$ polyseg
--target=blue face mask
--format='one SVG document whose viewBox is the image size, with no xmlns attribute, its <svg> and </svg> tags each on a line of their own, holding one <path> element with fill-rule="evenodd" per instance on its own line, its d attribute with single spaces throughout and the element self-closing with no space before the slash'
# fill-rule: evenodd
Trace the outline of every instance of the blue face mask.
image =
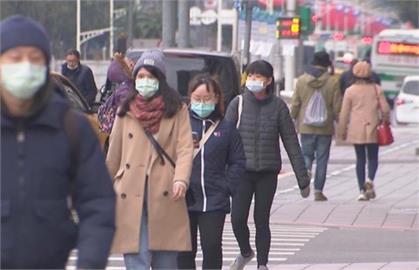
<svg viewBox="0 0 419 270">
<path fill-rule="evenodd" d="M 199 102 L 197 103 L 191 103 L 191 110 L 196 113 L 199 117 L 204 118 L 208 117 L 215 109 L 215 105 L 214 103 L 210 103 L 208 104 Z"/>
<path fill-rule="evenodd" d="M 263 81 L 259 80 L 247 80 L 245 85 L 248 90 L 252 92 L 259 92 L 263 90 L 265 88 L 264 85 Z"/>
<path fill-rule="evenodd" d="M 158 91 L 159 87 L 159 81 L 154 79 L 144 78 L 140 79 L 137 79 L 135 82 L 135 88 L 139 93 L 139 94 L 145 98 L 149 98 L 151 97 Z"/>
</svg>

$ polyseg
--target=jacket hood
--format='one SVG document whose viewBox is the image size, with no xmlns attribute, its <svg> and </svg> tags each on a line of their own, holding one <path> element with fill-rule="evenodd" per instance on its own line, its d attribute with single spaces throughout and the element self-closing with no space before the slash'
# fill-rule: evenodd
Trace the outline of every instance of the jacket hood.
<svg viewBox="0 0 419 270">
<path fill-rule="evenodd" d="M 307 80 L 307 84 L 311 87 L 316 89 L 320 88 L 324 85 L 325 85 L 327 81 L 330 76 L 330 74 L 328 73 L 326 68 L 324 68 L 316 66 L 310 66 L 306 71 Z"/>
</svg>

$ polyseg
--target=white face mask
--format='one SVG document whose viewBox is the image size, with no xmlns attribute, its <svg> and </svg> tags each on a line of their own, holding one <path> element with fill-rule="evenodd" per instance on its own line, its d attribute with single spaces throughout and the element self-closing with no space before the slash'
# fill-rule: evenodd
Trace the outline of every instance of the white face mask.
<svg viewBox="0 0 419 270">
<path fill-rule="evenodd" d="M 252 92 L 258 92 L 262 91 L 265 87 L 264 86 L 264 82 L 260 80 L 247 80 L 245 85 L 248 90 Z"/>
<path fill-rule="evenodd" d="M 67 65 L 67 68 L 71 70 L 76 70 L 78 67 L 78 65 L 72 66 Z"/>
<path fill-rule="evenodd" d="M 1 75 L 0 81 L 6 90 L 15 97 L 19 99 L 28 99 L 32 98 L 41 87 L 45 83 L 47 74 L 47 68 L 45 65 L 41 65 L 33 64 L 29 62 L 22 62 L 15 64 L 4 64 L 0 65 L 0 69 Z"/>
</svg>

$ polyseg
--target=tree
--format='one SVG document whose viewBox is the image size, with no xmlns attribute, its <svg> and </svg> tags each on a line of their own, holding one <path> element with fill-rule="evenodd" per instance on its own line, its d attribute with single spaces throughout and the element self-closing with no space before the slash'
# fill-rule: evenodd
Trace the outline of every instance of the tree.
<svg viewBox="0 0 419 270">
<path fill-rule="evenodd" d="M 419 0 L 406 0 L 402 1 L 386 0 L 374 0 L 372 5 L 376 8 L 383 9 L 387 11 L 395 11 L 399 17 L 402 22 L 410 22 L 415 26 L 413 27 L 419 28 Z"/>
</svg>

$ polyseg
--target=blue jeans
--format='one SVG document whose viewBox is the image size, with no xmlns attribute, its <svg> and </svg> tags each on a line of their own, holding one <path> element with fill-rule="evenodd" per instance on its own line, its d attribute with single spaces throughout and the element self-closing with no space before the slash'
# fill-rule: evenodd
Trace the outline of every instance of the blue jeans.
<svg viewBox="0 0 419 270">
<path fill-rule="evenodd" d="M 310 172 L 312 169 L 312 165 L 315 158 L 317 163 L 314 179 L 314 185 L 315 191 L 322 191 L 324 187 L 326 178 L 327 171 L 327 167 L 329 158 L 332 136 L 330 135 L 305 134 L 301 134 L 301 138 L 302 150 L 306 167 Z"/>
<path fill-rule="evenodd" d="M 358 181 L 359 188 L 361 192 L 366 191 L 364 186 L 365 182 L 365 177 L 366 173 L 365 170 L 366 162 L 368 165 L 368 178 L 372 181 L 374 181 L 375 176 L 378 166 L 378 156 L 379 148 L 378 144 L 356 144 L 354 145 L 356 156 L 356 173 Z M 367 153 L 368 163 L 366 157 L 366 151 Z"/>
<path fill-rule="evenodd" d="M 127 270 L 147 270 L 151 268 L 156 269 L 177 269 L 177 258 L 178 252 L 174 251 L 153 251 L 149 250 L 148 245 L 148 220 L 146 206 L 144 206 L 141 221 L 139 251 L 139 253 L 131 254 L 124 254 L 124 259 L 125 265 Z"/>
</svg>

